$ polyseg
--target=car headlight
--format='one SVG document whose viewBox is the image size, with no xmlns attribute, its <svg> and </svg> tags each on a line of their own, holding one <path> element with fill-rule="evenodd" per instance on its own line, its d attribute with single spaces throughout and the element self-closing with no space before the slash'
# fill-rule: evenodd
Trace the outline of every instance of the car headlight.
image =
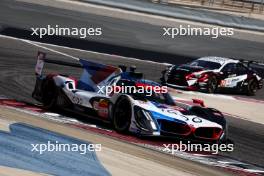
<svg viewBox="0 0 264 176">
<path fill-rule="evenodd" d="M 135 117 L 136 121 L 141 128 L 149 131 L 156 131 L 158 129 L 156 123 L 154 121 L 150 112 L 146 110 L 136 106 L 135 109 Z"/>
</svg>

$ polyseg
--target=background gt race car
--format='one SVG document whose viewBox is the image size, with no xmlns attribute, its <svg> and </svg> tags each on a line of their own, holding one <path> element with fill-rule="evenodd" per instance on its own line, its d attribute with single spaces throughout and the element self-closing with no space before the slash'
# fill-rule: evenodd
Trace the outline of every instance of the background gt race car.
<svg viewBox="0 0 264 176">
<path fill-rule="evenodd" d="M 123 133 L 131 132 L 140 136 L 161 136 L 185 138 L 202 141 L 217 142 L 225 142 L 227 137 L 227 126 L 226 121 L 222 113 L 215 109 L 203 107 L 198 105 L 190 106 L 174 101 L 168 92 L 154 92 L 150 95 L 141 92 L 135 91 L 124 93 L 103 92 L 102 87 L 120 87 L 133 86 L 137 88 L 140 86 L 147 89 L 161 87 L 161 85 L 150 80 L 142 79 L 142 73 L 136 72 L 134 68 L 129 71 L 123 66 L 119 68 L 107 65 L 96 63 L 81 59 L 79 65 L 65 62 L 46 59 L 45 53 L 39 52 L 37 64 L 35 69 L 37 78 L 33 96 L 38 101 L 43 103 L 44 107 L 49 108 L 59 108 L 65 110 L 72 111 L 105 122 L 111 123 L 116 131 Z M 42 75 L 42 70 L 45 62 L 63 65 L 83 68 L 83 73 L 79 81 L 69 76 L 65 76 L 57 74 Z"/>
<path fill-rule="evenodd" d="M 214 93 L 218 90 L 224 89 L 229 90 L 231 89 L 249 95 L 254 95 L 258 89 L 262 89 L 262 78 L 249 66 L 250 62 L 246 65 L 241 61 L 227 58 L 217 57 L 202 57 L 190 63 L 178 66 L 173 66 L 166 70 L 162 72 L 162 79 L 161 77 L 162 84 L 177 88 L 185 88 L 189 90 L 198 90 L 210 93 Z"/>
</svg>

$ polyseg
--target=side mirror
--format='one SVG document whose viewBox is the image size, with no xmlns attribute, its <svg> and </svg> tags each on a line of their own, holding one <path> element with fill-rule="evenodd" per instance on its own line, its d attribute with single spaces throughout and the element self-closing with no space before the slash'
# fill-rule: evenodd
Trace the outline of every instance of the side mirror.
<svg viewBox="0 0 264 176">
<path fill-rule="evenodd" d="M 134 65 L 129 68 L 130 72 L 135 72 L 136 68 L 136 66 Z"/>
<path fill-rule="evenodd" d="M 123 71 L 121 72 L 126 72 L 127 67 L 124 65 L 119 65 L 118 67 Z"/>
<path fill-rule="evenodd" d="M 205 107 L 204 101 L 199 99 L 192 99 L 194 104 L 198 104 L 203 107 Z"/>
</svg>

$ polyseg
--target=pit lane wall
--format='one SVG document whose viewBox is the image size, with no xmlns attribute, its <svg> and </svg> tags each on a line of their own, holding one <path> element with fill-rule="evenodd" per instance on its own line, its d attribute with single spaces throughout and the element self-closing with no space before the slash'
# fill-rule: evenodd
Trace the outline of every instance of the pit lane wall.
<svg viewBox="0 0 264 176">
<path fill-rule="evenodd" d="M 228 14 L 223 14 L 215 12 L 207 11 L 203 10 L 186 8 L 182 7 L 178 7 L 174 6 L 175 7 L 166 6 L 159 4 L 154 4 L 147 1 L 137 0 L 129 0 L 131 1 L 123 0 L 78 0 L 84 2 L 113 7 L 118 8 L 151 14 L 169 17 L 178 19 L 182 19 L 187 20 L 203 23 L 222 26 L 230 27 L 240 29 L 255 31 L 264 32 L 264 20 L 237 16 Z"/>
</svg>

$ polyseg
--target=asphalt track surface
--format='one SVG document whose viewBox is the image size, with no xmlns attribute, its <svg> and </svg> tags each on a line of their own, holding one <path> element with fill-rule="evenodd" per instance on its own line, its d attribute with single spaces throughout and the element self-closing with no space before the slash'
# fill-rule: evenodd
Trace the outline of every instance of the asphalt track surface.
<svg viewBox="0 0 264 176">
<path fill-rule="evenodd" d="M 5 39 L 1 37 L 0 42 L 0 94 L 19 100 L 36 103 L 31 97 L 31 93 L 34 87 L 35 79 L 34 72 L 34 68 L 36 61 L 36 54 L 38 50 L 47 52 L 47 57 L 51 59 L 59 59 L 68 61 L 72 61 L 72 59 L 66 57 L 47 50 L 42 48 L 44 45 L 37 46 L 20 41 L 11 39 Z M 260 156 L 264 156 L 264 130 L 262 125 L 227 116 L 230 125 L 229 127 L 230 139 L 235 142 L 235 151 L 231 153 L 227 153 L 223 154 L 236 159 L 263 167 L 264 159 Z M 46 47 L 77 57 L 86 58 L 93 61 L 110 63 L 116 65 L 120 64 L 131 65 L 132 62 L 138 67 L 138 71 L 143 71 L 147 73 L 145 77 L 155 79 L 159 77 L 159 72 L 162 68 L 162 66 L 157 66 L 153 63 L 136 62 L 134 61 L 108 57 L 104 58 L 98 58 L 93 54 L 70 49 L 47 46 Z M 46 64 L 46 72 L 63 73 L 78 76 L 80 72 L 80 70 L 72 68 Z"/>
<path fill-rule="evenodd" d="M 98 15 L 98 12 L 91 7 L 85 11 L 69 10 L 40 5 L 21 2 L 1 0 L 0 5 L 0 34 L 18 37 L 42 42 L 49 43 L 105 53 L 137 58 L 144 60 L 150 60 L 162 63 L 182 64 L 201 56 L 213 55 L 249 59 L 263 61 L 264 49 L 264 35 L 260 36 L 255 36 L 252 34 L 242 34 L 253 37 L 249 40 L 234 38 L 223 38 L 213 39 L 209 37 L 197 37 L 179 36 L 174 39 L 165 38 L 162 36 L 163 32 L 162 27 L 164 27 L 163 23 L 158 20 L 158 23 L 154 25 L 147 22 L 142 22 L 118 18 L 114 18 L 103 15 Z M 31 27 L 36 27 L 47 26 L 48 24 L 53 25 L 57 24 L 62 27 L 102 27 L 103 35 L 99 37 L 89 37 L 85 40 L 74 38 L 47 36 L 41 39 L 36 36 L 31 36 Z M 264 89 L 261 89 L 254 98 L 259 99 L 264 99 Z M 168 24 L 169 25 L 179 25 L 179 23 Z M 262 69 L 262 74 L 264 77 L 264 72 Z"/>
<path fill-rule="evenodd" d="M 180 64 L 196 57 L 210 54 L 222 56 L 263 59 L 264 51 L 262 42 L 257 42 L 246 40 L 231 38 L 220 39 L 216 41 L 209 38 L 196 37 L 187 39 L 182 37 L 172 40 L 166 40 L 161 37 L 162 27 L 145 23 L 130 21 L 92 14 L 55 9 L 54 8 L 20 3 L 16 4 L 9 0 L 10 4 L 4 0 L 0 2 L 0 17 L 1 27 L 14 27 L 12 28 L 2 28 L 1 33 L 5 33 L 15 35 L 22 35 L 27 38 L 27 31 L 21 31 L 16 28 L 28 29 L 33 26 L 40 26 L 39 21 L 44 26 L 47 24 L 58 24 L 77 27 L 91 25 L 95 26 L 99 25 L 103 27 L 106 32 L 104 36 L 100 38 L 92 39 L 86 43 L 88 41 L 83 41 L 77 45 L 72 40 L 68 40 L 69 45 L 75 45 L 73 47 L 93 50 L 108 53 L 134 57 L 156 61 Z M 0 44 L 0 94 L 34 103 L 30 97 L 34 86 L 34 69 L 36 52 L 41 48 L 21 42 L 5 39 L 1 39 Z M 264 156 L 264 133 L 263 126 L 250 122 L 230 117 L 227 118 L 230 123 L 229 133 L 231 138 L 235 143 L 235 151 L 227 155 L 234 158 L 254 164 L 258 165 L 263 167 L 264 159 L 260 156 Z M 83 52 L 56 48 L 56 49 L 68 54 L 110 64 L 118 65 L 122 63 L 129 65 L 137 65 L 138 69 L 146 73 L 146 77 L 151 79 L 158 80 L 161 71 L 165 67 L 151 65 L 147 63 L 131 61 L 119 59 L 110 59 L 107 57 L 101 60 L 94 55 Z M 80 72 L 71 68 L 58 67 L 50 65 L 48 71 L 62 72 L 66 74 L 71 74 L 78 76 Z M 47 51 L 50 59 L 62 59 L 61 55 L 56 54 Z M 263 98 L 264 92 L 262 90 L 256 98 Z M 56 41 L 63 44 L 67 43 L 65 39 Z M 20 32 L 15 34 L 11 31 L 14 30 Z M 74 20 L 69 24 L 69 18 Z M 50 40 L 46 38 L 46 43 Z"/>
<path fill-rule="evenodd" d="M 162 35 L 164 32 L 162 28 L 165 25 L 153 25 L 146 21 L 145 23 L 126 19 L 108 17 L 104 15 L 98 15 L 93 13 L 92 6 L 84 12 L 79 9 L 74 9 L 74 5 L 71 6 L 71 10 L 55 8 L 50 6 L 40 5 L 9 0 L 2 0 L 0 3 L 0 22 L 2 26 L 2 33 L 8 33 L 8 27 L 11 27 L 28 30 L 30 31 L 30 27 L 38 27 L 50 25 L 58 25 L 62 27 L 102 27 L 103 35 L 99 37 L 89 37 L 86 39 L 97 44 L 102 43 L 117 47 L 122 45 L 124 51 L 118 50 L 118 54 L 123 54 L 134 57 L 136 56 L 164 62 L 174 63 L 178 63 L 180 59 L 195 58 L 200 56 L 211 55 L 224 56 L 237 58 L 252 59 L 263 59 L 264 51 L 263 52 L 264 35 L 254 39 L 259 42 L 232 38 L 219 38 L 215 40 L 210 37 L 180 36 L 173 39 L 165 38 Z M 171 23 L 171 25 L 178 25 L 175 23 Z M 253 38 L 254 35 L 248 35 Z M 44 3 L 48 4 L 48 1 Z"/>
</svg>

